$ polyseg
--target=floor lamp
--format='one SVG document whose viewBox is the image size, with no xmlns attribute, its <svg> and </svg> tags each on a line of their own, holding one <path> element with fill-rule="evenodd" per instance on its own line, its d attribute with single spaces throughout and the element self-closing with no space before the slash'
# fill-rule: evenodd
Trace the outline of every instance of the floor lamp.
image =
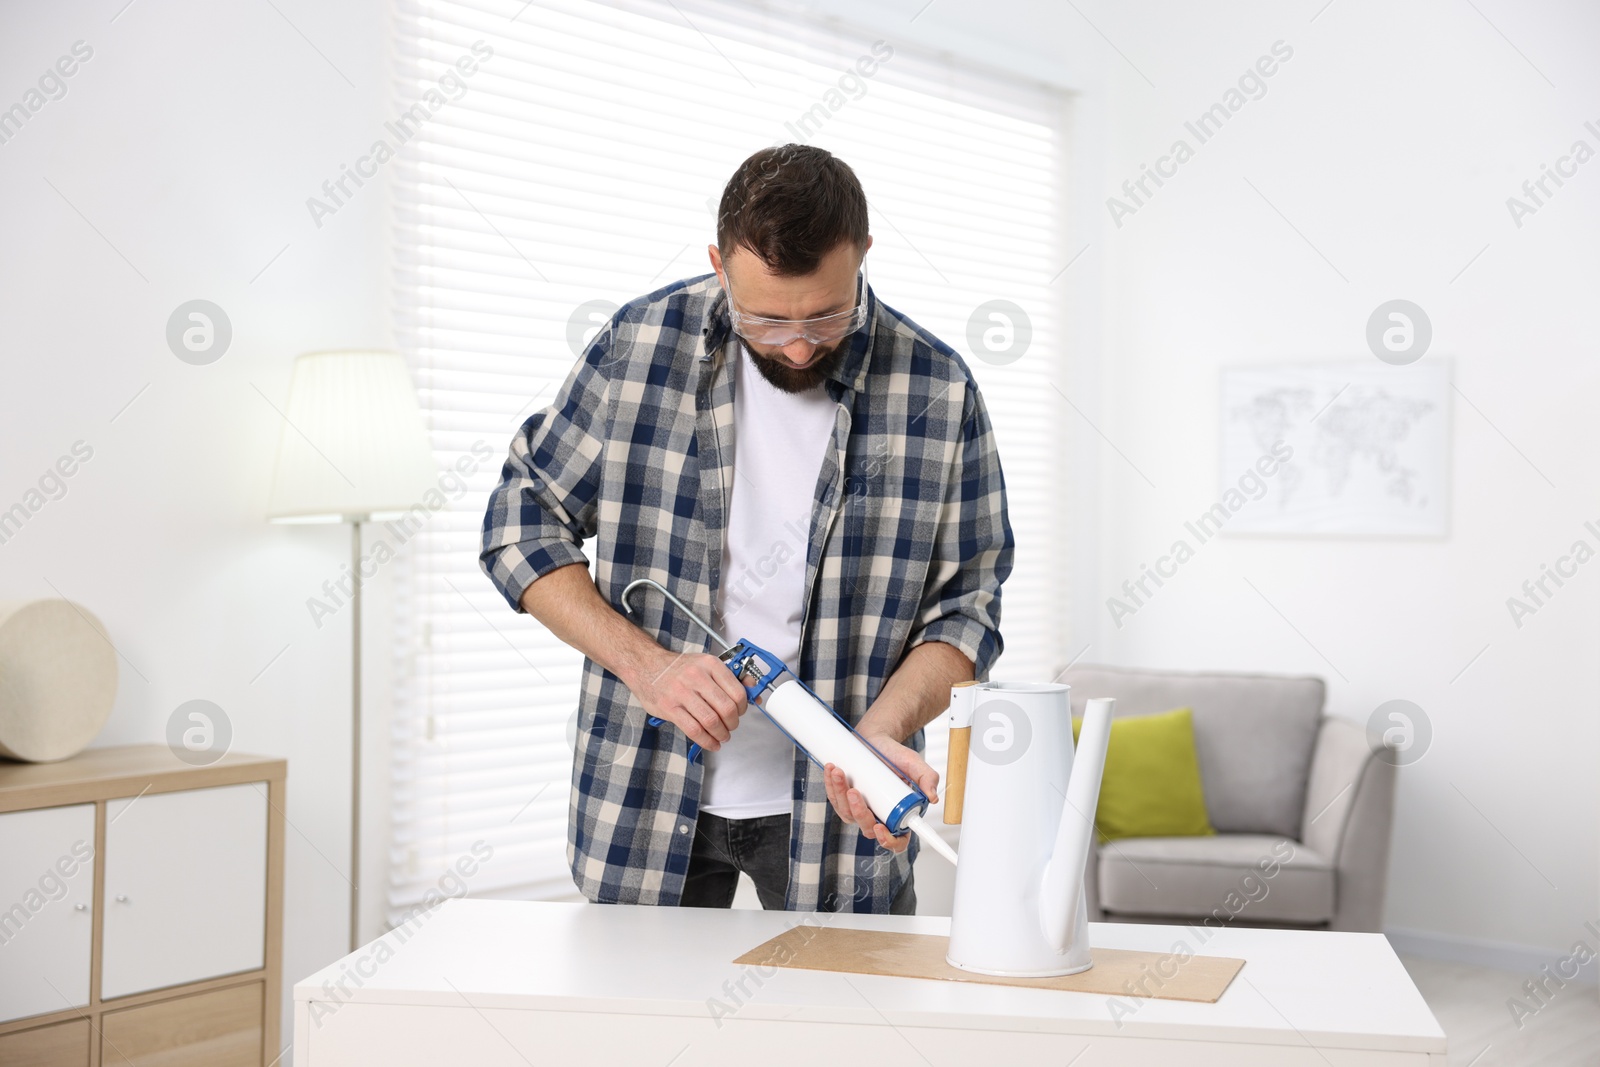
<svg viewBox="0 0 1600 1067">
<path fill-rule="evenodd" d="M 347 598 L 351 609 L 352 659 L 351 853 L 349 942 L 351 952 L 358 948 L 361 823 L 361 657 L 362 523 L 398 516 L 424 504 L 424 494 L 437 490 L 437 472 L 414 386 L 403 357 L 391 351 L 347 350 L 305 353 L 296 359 L 282 425 L 268 513 L 269 521 L 280 523 L 350 523 L 351 531 L 350 575 L 334 577 L 332 584 Z"/>
</svg>

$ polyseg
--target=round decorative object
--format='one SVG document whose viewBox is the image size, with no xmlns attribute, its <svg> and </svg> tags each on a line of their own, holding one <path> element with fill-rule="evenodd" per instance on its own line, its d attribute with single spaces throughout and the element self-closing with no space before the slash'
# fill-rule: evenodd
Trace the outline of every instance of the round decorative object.
<svg viewBox="0 0 1600 1067">
<path fill-rule="evenodd" d="M 50 762 L 65 759 L 84 749 L 102 729 L 112 709 L 118 680 L 117 657 L 103 625 L 85 608 L 61 599 L 41 599 L 32 601 L 0 603 L 0 756 L 31 762 Z"/>
</svg>

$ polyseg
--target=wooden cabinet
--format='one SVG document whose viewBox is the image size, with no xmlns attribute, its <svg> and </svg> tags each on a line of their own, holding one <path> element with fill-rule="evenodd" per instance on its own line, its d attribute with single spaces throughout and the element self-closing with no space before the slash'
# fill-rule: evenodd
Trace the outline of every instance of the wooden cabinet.
<svg viewBox="0 0 1600 1067">
<path fill-rule="evenodd" d="M 85 1064 L 89 1062 L 91 1033 L 88 1020 L 80 1018 L 74 1021 L 62 1022 L 15 1032 L 0 1034 L 0 1062 L 10 1067 L 57 1067 L 62 1064 Z"/>
<path fill-rule="evenodd" d="M 0 1022 L 89 1004 L 95 873 L 94 852 L 96 805 L 82 804 L 0 814 L 0 909 L 0 990 Z"/>
<path fill-rule="evenodd" d="M 106 900 L 100 994 L 107 999 L 228 974 L 258 970 L 264 965 L 267 806 L 266 789 L 260 782 L 177 792 L 108 802 L 105 865 Z"/>
<path fill-rule="evenodd" d="M 262 1067 L 280 1059 L 281 931 L 285 762 L 233 753 L 206 767 L 190 766 L 159 745 L 92 749 L 60 764 L 0 763 L 0 1017 L 0 1064 L 45 1067 L 187 1067 Z"/>
<path fill-rule="evenodd" d="M 102 1063 L 110 1067 L 253 1067 L 263 1064 L 263 984 L 256 982 L 105 1013 L 102 1025 Z"/>
</svg>

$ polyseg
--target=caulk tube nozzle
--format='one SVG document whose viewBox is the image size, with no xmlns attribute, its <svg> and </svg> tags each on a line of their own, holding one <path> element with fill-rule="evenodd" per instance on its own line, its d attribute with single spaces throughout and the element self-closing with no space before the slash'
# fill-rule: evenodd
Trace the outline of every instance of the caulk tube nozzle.
<svg viewBox="0 0 1600 1067">
<path fill-rule="evenodd" d="M 935 826 L 931 824 L 920 814 L 912 814 L 905 819 L 905 824 L 917 835 L 920 840 L 949 861 L 954 866 L 958 861 L 957 854 L 953 847 L 943 839 Z"/>
</svg>

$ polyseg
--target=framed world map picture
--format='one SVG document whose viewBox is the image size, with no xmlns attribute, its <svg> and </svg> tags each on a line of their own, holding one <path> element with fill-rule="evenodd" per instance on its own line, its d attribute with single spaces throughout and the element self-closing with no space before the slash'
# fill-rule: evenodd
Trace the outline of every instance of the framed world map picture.
<svg viewBox="0 0 1600 1067">
<path fill-rule="evenodd" d="M 1365 361 L 1224 368 L 1221 374 L 1220 506 L 1232 512 L 1218 529 L 1225 534 L 1338 535 L 1393 537 L 1445 537 L 1448 533 L 1451 365 L 1448 359 L 1432 358 L 1404 366 Z"/>
</svg>

